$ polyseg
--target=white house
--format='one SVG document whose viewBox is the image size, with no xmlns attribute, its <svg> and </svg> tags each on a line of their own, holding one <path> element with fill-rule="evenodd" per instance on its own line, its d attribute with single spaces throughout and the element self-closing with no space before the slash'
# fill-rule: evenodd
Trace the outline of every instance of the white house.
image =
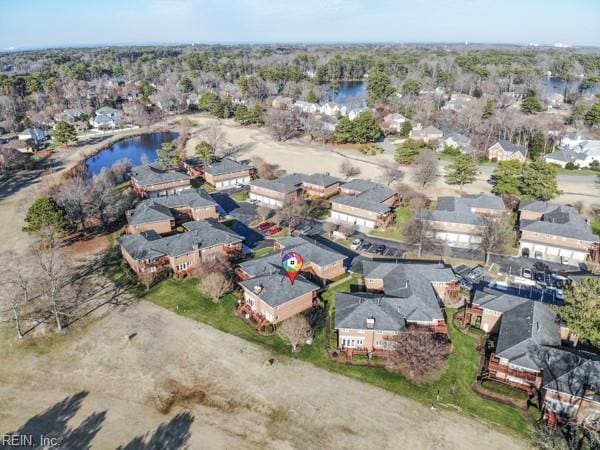
<svg viewBox="0 0 600 450">
<path fill-rule="evenodd" d="M 564 168 L 569 162 L 581 168 L 589 167 L 593 161 L 600 161 L 600 140 L 585 140 L 573 146 L 564 145 L 560 149 L 545 156 L 544 159 L 547 163 L 551 163 L 556 164 Z"/>
<path fill-rule="evenodd" d="M 384 123 L 386 128 L 393 132 L 399 132 L 404 122 L 408 120 L 406 117 L 399 113 L 392 113 L 384 116 Z"/>
<path fill-rule="evenodd" d="M 90 124 L 95 128 L 110 128 L 114 129 L 118 124 L 122 117 L 122 111 L 109 107 L 103 107 L 95 111 L 95 117 L 90 120 Z"/>
<path fill-rule="evenodd" d="M 302 112 L 311 114 L 318 113 L 320 109 L 320 106 L 316 103 L 312 103 L 304 101 L 296 101 L 293 106 L 293 108 L 300 110 Z"/>
</svg>

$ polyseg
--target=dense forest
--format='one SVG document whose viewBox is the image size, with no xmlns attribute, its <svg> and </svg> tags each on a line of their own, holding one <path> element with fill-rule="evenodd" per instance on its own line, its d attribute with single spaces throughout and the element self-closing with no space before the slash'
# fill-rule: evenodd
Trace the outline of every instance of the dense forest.
<svg viewBox="0 0 600 450">
<path fill-rule="evenodd" d="M 16 131 L 33 125 L 48 129 L 65 110 L 79 109 L 86 119 L 100 106 L 110 106 L 123 109 L 131 120 L 139 124 L 149 123 L 170 112 L 181 112 L 197 108 L 200 97 L 206 93 L 249 106 L 268 105 L 275 96 L 287 96 L 297 100 L 315 101 L 322 98 L 340 82 L 351 80 L 366 80 L 370 104 L 380 115 L 398 112 L 415 121 L 461 132 L 473 137 L 476 146 L 483 146 L 494 138 L 505 138 L 527 146 L 539 132 L 549 141 L 566 132 L 568 126 L 577 130 L 598 125 L 590 111 L 598 99 L 595 95 L 600 87 L 600 52 L 595 49 L 585 49 L 460 45 L 442 46 L 404 45 L 286 46 L 267 45 L 245 46 L 211 46 L 189 45 L 168 47 L 125 47 L 58 49 L 0 54 L 0 125 L 6 131 Z M 552 94 L 543 82 L 550 77 L 560 80 L 563 99 L 555 114 L 537 114 L 546 110 L 545 100 Z M 477 99 L 459 112 L 444 110 L 443 106 L 453 93 L 465 94 Z M 515 108 L 514 102 L 527 98 L 528 107 Z M 233 116 L 234 110 L 225 106 L 225 116 Z"/>
</svg>

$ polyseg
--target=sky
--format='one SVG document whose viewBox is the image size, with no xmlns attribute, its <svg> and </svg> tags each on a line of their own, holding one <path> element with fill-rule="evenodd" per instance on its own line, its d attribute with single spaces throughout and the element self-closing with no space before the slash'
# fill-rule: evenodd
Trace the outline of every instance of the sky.
<svg viewBox="0 0 600 450">
<path fill-rule="evenodd" d="M 40 48 L 62 46 L 84 46 L 110 44 L 228 43 L 301 42 L 477 42 L 490 43 L 600 45 L 600 0 L 261 0 L 0 0 L 0 49 Z"/>
</svg>

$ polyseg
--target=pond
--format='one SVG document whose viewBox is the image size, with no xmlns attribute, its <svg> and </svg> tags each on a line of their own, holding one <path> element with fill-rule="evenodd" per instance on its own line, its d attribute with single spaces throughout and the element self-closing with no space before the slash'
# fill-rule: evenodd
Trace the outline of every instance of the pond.
<svg viewBox="0 0 600 450">
<path fill-rule="evenodd" d="M 339 81 L 337 90 L 330 89 L 322 100 L 322 103 L 330 102 L 345 106 L 352 109 L 359 108 L 367 106 L 368 94 L 366 88 L 366 83 L 363 81 Z"/>
<path fill-rule="evenodd" d="M 117 142 L 86 160 L 86 165 L 89 171 L 94 175 L 100 173 L 103 168 L 111 168 L 118 160 L 128 159 L 132 161 L 134 166 L 146 162 L 154 162 L 157 158 L 156 150 L 160 148 L 162 143 L 173 141 L 178 137 L 178 133 L 172 132 L 156 133 L 146 134 Z"/>
<path fill-rule="evenodd" d="M 578 79 L 568 83 L 564 78 L 556 77 L 547 77 L 539 84 L 538 89 L 539 93 L 543 96 L 552 93 L 565 94 L 565 87 L 568 94 L 578 92 L 582 80 Z M 597 84 L 589 88 L 582 90 L 582 94 L 595 94 L 600 92 L 600 85 Z"/>
</svg>

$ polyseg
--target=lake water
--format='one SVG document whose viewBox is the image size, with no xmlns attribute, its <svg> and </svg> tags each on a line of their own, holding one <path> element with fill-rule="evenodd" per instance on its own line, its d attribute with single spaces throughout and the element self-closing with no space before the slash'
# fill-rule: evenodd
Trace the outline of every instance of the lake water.
<svg viewBox="0 0 600 450">
<path fill-rule="evenodd" d="M 538 85 L 538 91 L 542 96 L 551 93 L 558 93 L 564 95 L 565 91 L 565 87 L 567 87 L 567 83 L 565 79 L 557 77 L 550 77 L 545 79 Z M 581 84 L 581 80 L 576 80 L 568 84 L 567 92 L 568 94 L 578 92 L 579 86 Z M 600 92 L 600 85 L 596 85 L 592 87 L 583 91 L 583 94 L 595 94 Z"/>
<path fill-rule="evenodd" d="M 132 161 L 134 166 L 141 164 L 143 159 L 152 162 L 156 161 L 157 157 L 156 151 L 160 148 L 162 143 L 173 141 L 178 137 L 178 133 L 170 132 L 163 132 L 161 133 L 152 133 L 122 140 L 103 150 L 86 160 L 86 165 L 89 171 L 95 175 L 101 172 L 102 168 L 111 168 L 118 160 L 128 159 Z"/>
<path fill-rule="evenodd" d="M 366 83 L 362 81 L 341 81 L 339 84 L 339 88 L 335 91 L 331 90 L 326 94 L 322 100 L 322 103 L 331 102 L 345 106 L 352 109 L 367 106 L 368 95 L 366 88 Z"/>
</svg>

